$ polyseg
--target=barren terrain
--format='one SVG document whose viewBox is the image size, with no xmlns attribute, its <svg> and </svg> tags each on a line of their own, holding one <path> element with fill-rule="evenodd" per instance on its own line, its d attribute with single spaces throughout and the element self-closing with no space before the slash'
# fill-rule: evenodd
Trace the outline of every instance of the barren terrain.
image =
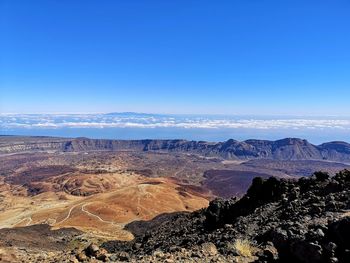
<svg viewBox="0 0 350 263">
<path fill-rule="evenodd" d="M 17 155 L 6 156 L 2 158 L 8 173 L 1 177 L 1 186 L 0 223 L 1 227 L 12 227 L 46 223 L 56 228 L 71 227 L 106 237 L 122 239 L 132 239 L 132 234 L 122 230 L 124 225 L 134 220 L 148 220 L 159 214 L 177 211 L 192 211 L 206 206 L 211 195 L 208 191 L 193 187 L 184 187 L 179 180 L 169 177 L 154 177 L 144 176 L 147 170 L 126 166 L 123 160 L 123 156 L 112 157 L 107 161 L 105 155 L 93 154 L 92 156 L 71 154 L 59 155 L 46 153 L 37 154 L 27 154 L 27 162 L 17 166 Z M 22 160 L 22 153 L 18 158 Z M 38 156 L 43 156 L 42 160 Z"/>
<path fill-rule="evenodd" d="M 236 160 L 206 156 L 196 153 L 167 151 L 139 151 L 134 149 L 117 151 L 105 150 L 62 151 L 62 150 L 33 149 L 32 140 L 46 144 L 55 141 L 62 142 L 60 138 L 49 138 L 22 139 L 21 150 L 27 143 L 32 144 L 26 151 L 19 151 L 15 145 L 19 143 L 16 136 L 0 140 L 1 147 L 8 150 L 0 154 L 0 229 L 13 229 L 12 235 L 29 235 L 28 240 L 32 239 L 31 226 L 39 225 L 48 227 L 39 231 L 54 231 L 62 229 L 73 229 L 98 240 L 131 240 L 135 237 L 125 226 L 135 221 L 147 221 L 165 213 L 194 211 L 208 206 L 209 201 L 217 197 L 243 196 L 255 176 L 266 178 L 273 176 L 281 178 L 294 178 L 310 175 L 313 171 L 322 170 L 333 174 L 350 166 L 345 163 L 315 160 L 274 160 L 270 159 Z M 9 240 L 10 234 L 5 234 L 0 241 L 0 248 L 11 254 L 13 244 L 21 248 L 21 243 Z M 59 250 L 55 245 L 62 241 L 52 239 L 46 249 L 51 252 L 52 246 Z M 36 247 L 30 242 L 22 245 L 26 249 Z M 67 231 L 67 238 L 75 239 Z"/>
</svg>

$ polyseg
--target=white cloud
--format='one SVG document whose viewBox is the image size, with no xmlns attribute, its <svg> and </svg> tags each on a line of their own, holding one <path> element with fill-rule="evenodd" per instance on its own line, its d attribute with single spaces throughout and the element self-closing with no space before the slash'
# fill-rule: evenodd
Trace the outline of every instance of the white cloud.
<svg viewBox="0 0 350 263">
<path fill-rule="evenodd" d="M 111 116 L 100 114 L 89 114 L 71 115 L 67 114 L 53 115 L 24 115 L 8 114 L 6 115 L 0 115 L 0 129 L 20 129 L 43 128 L 47 129 L 68 128 L 182 128 L 191 129 L 195 128 L 202 129 L 258 129 L 262 130 L 271 129 L 291 129 L 295 130 L 302 129 L 307 129 L 322 130 L 327 129 L 350 130 L 350 119 L 310 118 L 282 118 L 278 119 L 274 118 L 261 118 L 253 119 L 255 118 L 223 117 L 201 116 L 190 117 L 178 116 L 132 116 Z"/>
</svg>

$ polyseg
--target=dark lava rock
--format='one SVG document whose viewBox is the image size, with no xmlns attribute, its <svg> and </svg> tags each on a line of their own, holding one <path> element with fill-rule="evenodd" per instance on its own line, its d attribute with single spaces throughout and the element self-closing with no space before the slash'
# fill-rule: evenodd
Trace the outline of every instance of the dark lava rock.
<svg viewBox="0 0 350 263">
<path fill-rule="evenodd" d="M 117 255 L 117 259 L 121 261 L 129 261 L 130 259 L 130 255 L 126 252 L 121 252 Z"/>
<path fill-rule="evenodd" d="M 251 254 L 256 258 L 256 262 L 309 263 L 326 263 L 331 262 L 350 263 L 350 218 L 346 213 L 350 208 L 350 172 L 345 170 L 332 177 L 325 173 L 319 172 L 310 178 L 301 178 L 297 180 L 291 180 L 271 178 L 266 179 L 255 178 L 246 194 L 241 199 L 233 198 L 227 200 L 219 199 L 213 200 L 207 209 L 203 209 L 192 213 L 178 213 L 157 218 L 153 221 L 146 223 L 134 223 L 129 229 L 135 229 L 135 240 L 130 242 L 110 241 L 102 245 L 109 253 L 118 253 L 125 251 L 135 260 L 152 255 L 156 251 L 161 251 L 172 254 L 185 248 L 188 257 L 201 257 L 206 255 L 197 249 L 204 244 L 210 244 L 212 251 L 217 251 L 216 257 L 222 256 L 231 259 L 239 254 L 233 244 L 237 240 L 248 240 L 250 244 Z"/>
<path fill-rule="evenodd" d="M 342 244 L 345 248 L 349 248 L 350 250 L 350 217 L 345 217 L 335 222 L 334 222 L 329 225 L 329 235 L 331 239 L 335 242 Z"/>
<path fill-rule="evenodd" d="M 96 244 L 92 243 L 85 249 L 85 251 L 86 255 L 90 257 L 95 256 L 96 256 L 99 250 L 99 248 Z"/>
</svg>

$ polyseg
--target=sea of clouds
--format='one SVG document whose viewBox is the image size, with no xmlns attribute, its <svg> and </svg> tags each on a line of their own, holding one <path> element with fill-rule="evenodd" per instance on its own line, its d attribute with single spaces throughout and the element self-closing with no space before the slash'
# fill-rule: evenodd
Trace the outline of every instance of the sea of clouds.
<svg viewBox="0 0 350 263">
<path fill-rule="evenodd" d="M 151 114 L 129 113 L 114 113 L 110 114 L 0 114 L 0 130 L 12 129 L 41 129 L 84 128 L 182 128 L 189 129 L 193 128 L 198 129 L 250 129 L 267 130 L 271 129 L 316 130 L 350 130 L 350 118 L 322 117 L 265 117 L 243 116 L 199 115 L 167 115 Z"/>
</svg>

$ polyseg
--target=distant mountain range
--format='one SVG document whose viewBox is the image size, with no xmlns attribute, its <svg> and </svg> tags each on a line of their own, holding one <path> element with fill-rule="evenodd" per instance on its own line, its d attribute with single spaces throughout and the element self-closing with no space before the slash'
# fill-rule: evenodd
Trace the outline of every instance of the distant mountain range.
<svg viewBox="0 0 350 263">
<path fill-rule="evenodd" d="M 109 112 L 111 113 L 106 113 L 101 115 L 110 116 L 127 117 L 164 117 L 169 116 L 171 115 L 159 114 L 148 113 L 132 112 Z"/>
<path fill-rule="evenodd" d="M 183 153 L 196 154 L 207 157 L 215 157 L 230 160 L 269 159 L 276 160 L 322 160 L 344 162 L 350 162 L 350 144 L 343 142 L 330 142 L 319 145 L 314 145 L 305 140 L 294 138 L 288 138 L 276 141 L 260 140 L 254 140 L 238 141 L 231 139 L 227 141 L 218 143 L 202 141 L 172 140 L 114 140 L 100 139 L 78 138 L 70 139 L 66 138 L 42 137 L 0 136 L 0 153 L 10 153 L 34 151 L 51 151 L 72 152 L 95 151 L 144 151 L 174 152 Z"/>
</svg>

